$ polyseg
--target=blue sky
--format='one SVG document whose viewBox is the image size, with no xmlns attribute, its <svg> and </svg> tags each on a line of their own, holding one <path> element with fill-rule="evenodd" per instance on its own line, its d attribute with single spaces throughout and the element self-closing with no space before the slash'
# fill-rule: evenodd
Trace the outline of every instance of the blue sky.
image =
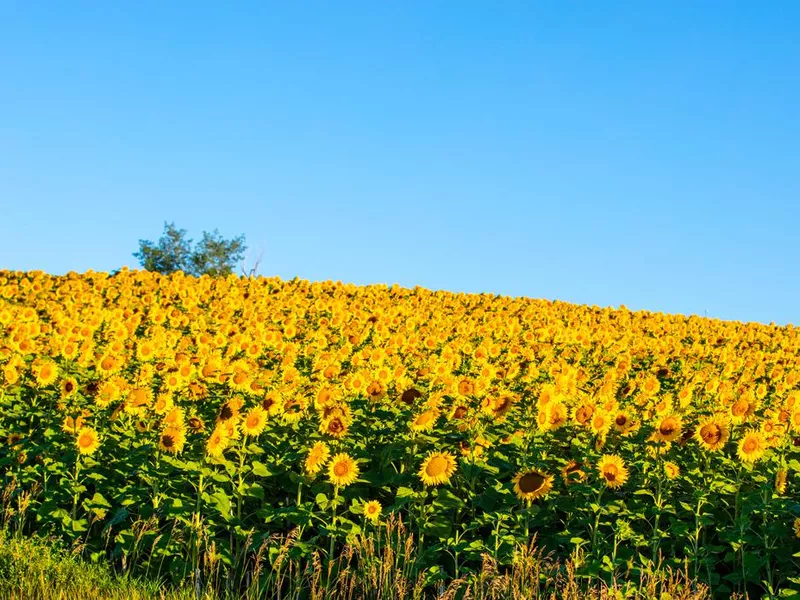
<svg viewBox="0 0 800 600">
<path fill-rule="evenodd" d="M 518 295 L 763 322 L 800 322 L 800 2 L 479 2 L 205 3 L 201 2 L 71 3 L 0 2 L 0 268 L 45 270 L 53 273 L 133 267 L 139 238 L 157 239 L 168 220 L 197 237 L 217 227 L 225 237 L 244 233 L 253 253 L 263 251 L 262 274 Z"/>
</svg>

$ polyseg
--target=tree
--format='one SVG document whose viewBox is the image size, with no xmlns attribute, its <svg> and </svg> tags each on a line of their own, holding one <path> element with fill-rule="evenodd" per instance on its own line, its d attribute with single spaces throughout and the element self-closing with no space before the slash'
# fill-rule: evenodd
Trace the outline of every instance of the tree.
<svg viewBox="0 0 800 600">
<path fill-rule="evenodd" d="M 176 228 L 174 223 L 165 223 L 163 234 L 157 244 L 147 240 L 139 240 L 139 251 L 132 254 L 137 258 L 144 269 L 167 275 L 180 270 L 189 275 L 199 276 L 206 274 L 213 276 L 223 276 L 232 273 L 237 263 L 242 260 L 246 247 L 244 234 L 230 240 L 223 239 L 216 228 L 212 233 L 204 232 L 202 239 L 193 249 L 191 240 L 186 238 L 186 230 Z"/>
</svg>

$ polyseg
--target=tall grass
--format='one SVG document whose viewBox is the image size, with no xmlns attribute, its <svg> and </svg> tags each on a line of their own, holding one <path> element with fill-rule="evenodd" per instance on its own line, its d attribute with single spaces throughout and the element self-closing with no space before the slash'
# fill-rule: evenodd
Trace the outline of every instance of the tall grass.
<svg viewBox="0 0 800 600">
<path fill-rule="evenodd" d="M 23 536 L 7 527 L 0 531 L 0 600 L 26 600 L 34 598 L 45 600 L 156 600 L 261 600 L 389 600 L 437 598 L 443 600 L 661 600 L 706 600 L 712 597 L 706 586 L 688 580 L 684 572 L 656 571 L 629 579 L 627 573 L 619 573 L 610 581 L 576 575 L 577 556 L 562 564 L 542 554 L 533 541 L 526 547 L 518 547 L 512 566 L 500 568 L 491 557 L 485 555 L 482 570 L 450 581 L 431 584 L 430 572 L 420 567 L 419 552 L 413 536 L 399 520 L 390 519 L 374 531 L 356 538 L 330 561 L 316 551 L 309 557 L 294 557 L 292 550 L 297 541 L 297 532 L 266 540 L 239 570 L 243 575 L 232 581 L 233 569 L 223 569 L 218 561 L 208 560 L 203 572 L 181 589 L 167 588 L 157 579 L 144 580 L 114 573 L 107 564 L 90 564 L 77 553 L 44 538 Z"/>
</svg>

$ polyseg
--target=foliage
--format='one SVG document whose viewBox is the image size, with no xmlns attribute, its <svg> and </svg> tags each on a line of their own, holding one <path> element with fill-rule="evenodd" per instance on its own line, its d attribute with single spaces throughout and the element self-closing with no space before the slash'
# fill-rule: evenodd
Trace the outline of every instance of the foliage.
<svg viewBox="0 0 800 600">
<path fill-rule="evenodd" d="M 89 564 L 50 541 L 35 536 L 28 538 L 13 535 L 6 529 L 0 529 L 0 600 L 24 600 L 32 597 L 41 600 L 293 600 L 303 598 L 334 600 L 370 599 L 375 600 L 399 600 L 407 598 L 481 598 L 485 600 L 550 600 L 554 597 L 564 600 L 650 600 L 656 598 L 675 600 L 709 600 L 708 590 L 704 586 L 688 582 L 684 573 L 658 572 L 646 575 L 637 581 L 614 580 L 609 584 L 598 578 L 577 578 L 573 564 L 568 563 L 564 573 L 532 546 L 517 548 L 515 564 L 501 572 L 490 557 L 484 557 L 482 568 L 473 578 L 456 580 L 434 591 L 427 589 L 416 568 L 418 553 L 411 536 L 400 522 L 390 519 L 369 535 L 362 534 L 336 558 L 330 569 L 324 569 L 318 557 L 307 559 L 289 556 L 297 537 L 294 533 L 272 541 L 275 559 L 238 593 L 159 586 L 156 580 L 133 580 L 113 575 L 106 566 Z"/>
<path fill-rule="evenodd" d="M 157 582 L 136 581 L 129 578 L 113 575 L 107 565 L 90 564 L 52 542 L 38 537 L 24 537 L 12 535 L 7 529 L 0 529 L 0 600 L 21 600 L 34 598 L 42 600 L 190 600 L 196 597 L 186 592 L 162 592 Z"/>
<path fill-rule="evenodd" d="M 800 449 L 800 335 L 799 329 L 605 309 L 536 300 L 260 278 L 192 278 L 123 271 L 115 276 L 0 272 L 0 437 L 0 463 L 10 523 L 23 532 L 37 531 L 78 544 L 92 561 L 109 560 L 117 568 L 229 593 L 244 589 L 285 558 L 304 572 L 320 562 L 327 581 L 348 549 L 374 540 L 388 519 L 401 519 L 417 546 L 407 579 L 429 590 L 479 578 L 489 560 L 500 571 L 513 568 L 532 536 L 557 575 L 613 583 L 671 570 L 708 584 L 717 596 L 789 597 L 798 590 Z M 283 557 L 280 548 L 291 530 L 293 537 Z"/>
<path fill-rule="evenodd" d="M 228 240 L 224 239 L 216 229 L 211 233 L 204 231 L 201 241 L 193 248 L 191 239 L 186 239 L 186 230 L 176 228 L 174 223 L 165 223 L 164 233 L 156 244 L 148 240 L 139 240 L 139 251 L 134 254 L 144 269 L 167 275 L 180 271 L 190 275 L 199 276 L 206 274 L 212 276 L 223 276 L 232 273 L 237 263 L 242 260 L 246 248 L 244 235 Z"/>
</svg>

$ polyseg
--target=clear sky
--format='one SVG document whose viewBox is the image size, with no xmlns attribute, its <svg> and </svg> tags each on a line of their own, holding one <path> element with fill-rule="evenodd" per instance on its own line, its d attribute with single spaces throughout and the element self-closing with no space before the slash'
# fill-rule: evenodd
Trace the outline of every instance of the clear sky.
<svg viewBox="0 0 800 600">
<path fill-rule="evenodd" d="M 434 1 L 294 2 L 0 2 L 0 268 L 64 272 L 134 267 L 139 238 L 156 240 L 169 220 L 195 237 L 215 228 L 228 238 L 244 232 L 252 251 L 264 251 L 261 274 L 519 295 L 735 319 L 800 324 L 800 1 L 757 2 Z"/>
</svg>

